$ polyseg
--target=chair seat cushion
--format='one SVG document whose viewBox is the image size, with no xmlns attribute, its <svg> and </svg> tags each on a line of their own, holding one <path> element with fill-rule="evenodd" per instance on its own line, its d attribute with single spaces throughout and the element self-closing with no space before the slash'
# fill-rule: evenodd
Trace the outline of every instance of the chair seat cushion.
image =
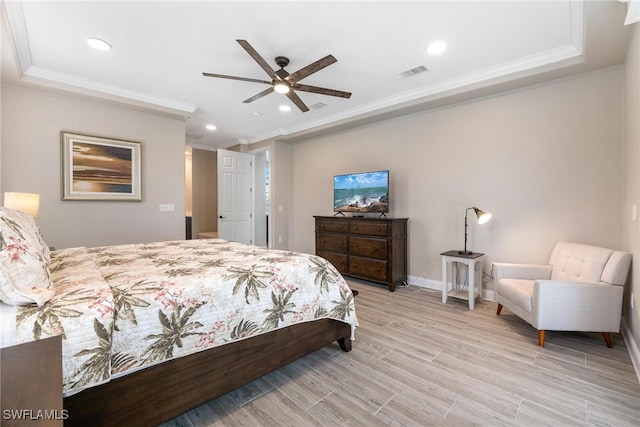
<svg viewBox="0 0 640 427">
<path fill-rule="evenodd" d="M 534 280 L 503 278 L 498 281 L 497 286 L 497 293 L 531 315 L 532 312 L 532 299 L 534 284 Z"/>
</svg>

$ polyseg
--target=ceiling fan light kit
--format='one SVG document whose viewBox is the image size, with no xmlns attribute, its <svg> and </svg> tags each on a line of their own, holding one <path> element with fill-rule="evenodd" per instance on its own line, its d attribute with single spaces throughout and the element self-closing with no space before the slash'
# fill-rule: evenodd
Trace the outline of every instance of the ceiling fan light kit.
<svg viewBox="0 0 640 427">
<path fill-rule="evenodd" d="M 275 82 L 273 85 L 273 87 L 274 91 L 278 93 L 285 94 L 289 92 L 290 90 L 289 86 L 286 83 L 282 82 Z"/>
<path fill-rule="evenodd" d="M 338 61 L 332 55 L 328 55 L 310 64 L 291 74 L 284 69 L 289 63 L 289 58 L 282 56 L 275 57 L 275 62 L 281 68 L 277 70 L 273 70 L 267 63 L 246 40 L 236 40 L 269 76 L 272 80 L 271 81 L 202 72 L 204 76 L 237 80 L 266 84 L 270 87 L 242 102 L 249 103 L 254 101 L 273 92 L 284 94 L 303 112 L 309 111 L 309 109 L 294 91 L 300 91 L 344 98 L 350 98 L 352 93 L 308 85 L 300 84 L 298 81 Z"/>
</svg>

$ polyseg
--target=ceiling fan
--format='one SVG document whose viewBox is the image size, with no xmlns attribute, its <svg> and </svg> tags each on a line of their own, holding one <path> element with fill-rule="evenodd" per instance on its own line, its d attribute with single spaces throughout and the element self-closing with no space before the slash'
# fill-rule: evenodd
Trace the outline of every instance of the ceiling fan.
<svg viewBox="0 0 640 427">
<path fill-rule="evenodd" d="M 303 112 L 309 111 L 309 109 L 294 91 L 301 91 L 345 98 L 350 98 L 352 93 L 308 85 L 300 84 L 299 81 L 308 76 L 336 62 L 336 58 L 331 55 L 328 55 L 310 64 L 291 74 L 284 69 L 289 63 L 289 59 L 283 56 L 279 56 L 274 59 L 280 70 L 273 70 L 267 63 L 246 40 L 236 40 L 258 64 L 272 79 L 271 81 L 202 72 L 204 76 L 231 79 L 251 82 L 268 84 L 270 87 L 252 97 L 245 100 L 244 103 L 249 103 L 254 101 L 273 92 L 283 93 Z"/>
</svg>

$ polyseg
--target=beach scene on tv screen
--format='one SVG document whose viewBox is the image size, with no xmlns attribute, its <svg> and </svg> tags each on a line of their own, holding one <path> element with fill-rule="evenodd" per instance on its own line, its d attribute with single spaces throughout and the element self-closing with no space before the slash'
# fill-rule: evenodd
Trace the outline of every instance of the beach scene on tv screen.
<svg viewBox="0 0 640 427">
<path fill-rule="evenodd" d="M 340 175 L 334 177 L 334 212 L 381 212 L 386 213 L 389 211 L 388 180 L 388 171 Z"/>
</svg>

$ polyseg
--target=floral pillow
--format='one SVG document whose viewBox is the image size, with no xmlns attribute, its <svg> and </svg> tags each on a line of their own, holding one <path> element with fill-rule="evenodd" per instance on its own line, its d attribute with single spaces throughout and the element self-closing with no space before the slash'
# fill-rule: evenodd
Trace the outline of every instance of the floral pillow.
<svg viewBox="0 0 640 427">
<path fill-rule="evenodd" d="M 34 303 L 42 307 L 54 294 L 50 273 L 50 255 L 49 250 L 34 219 L 26 214 L 16 210 L 0 207 L 0 301 L 10 305 L 26 305 Z"/>
</svg>

